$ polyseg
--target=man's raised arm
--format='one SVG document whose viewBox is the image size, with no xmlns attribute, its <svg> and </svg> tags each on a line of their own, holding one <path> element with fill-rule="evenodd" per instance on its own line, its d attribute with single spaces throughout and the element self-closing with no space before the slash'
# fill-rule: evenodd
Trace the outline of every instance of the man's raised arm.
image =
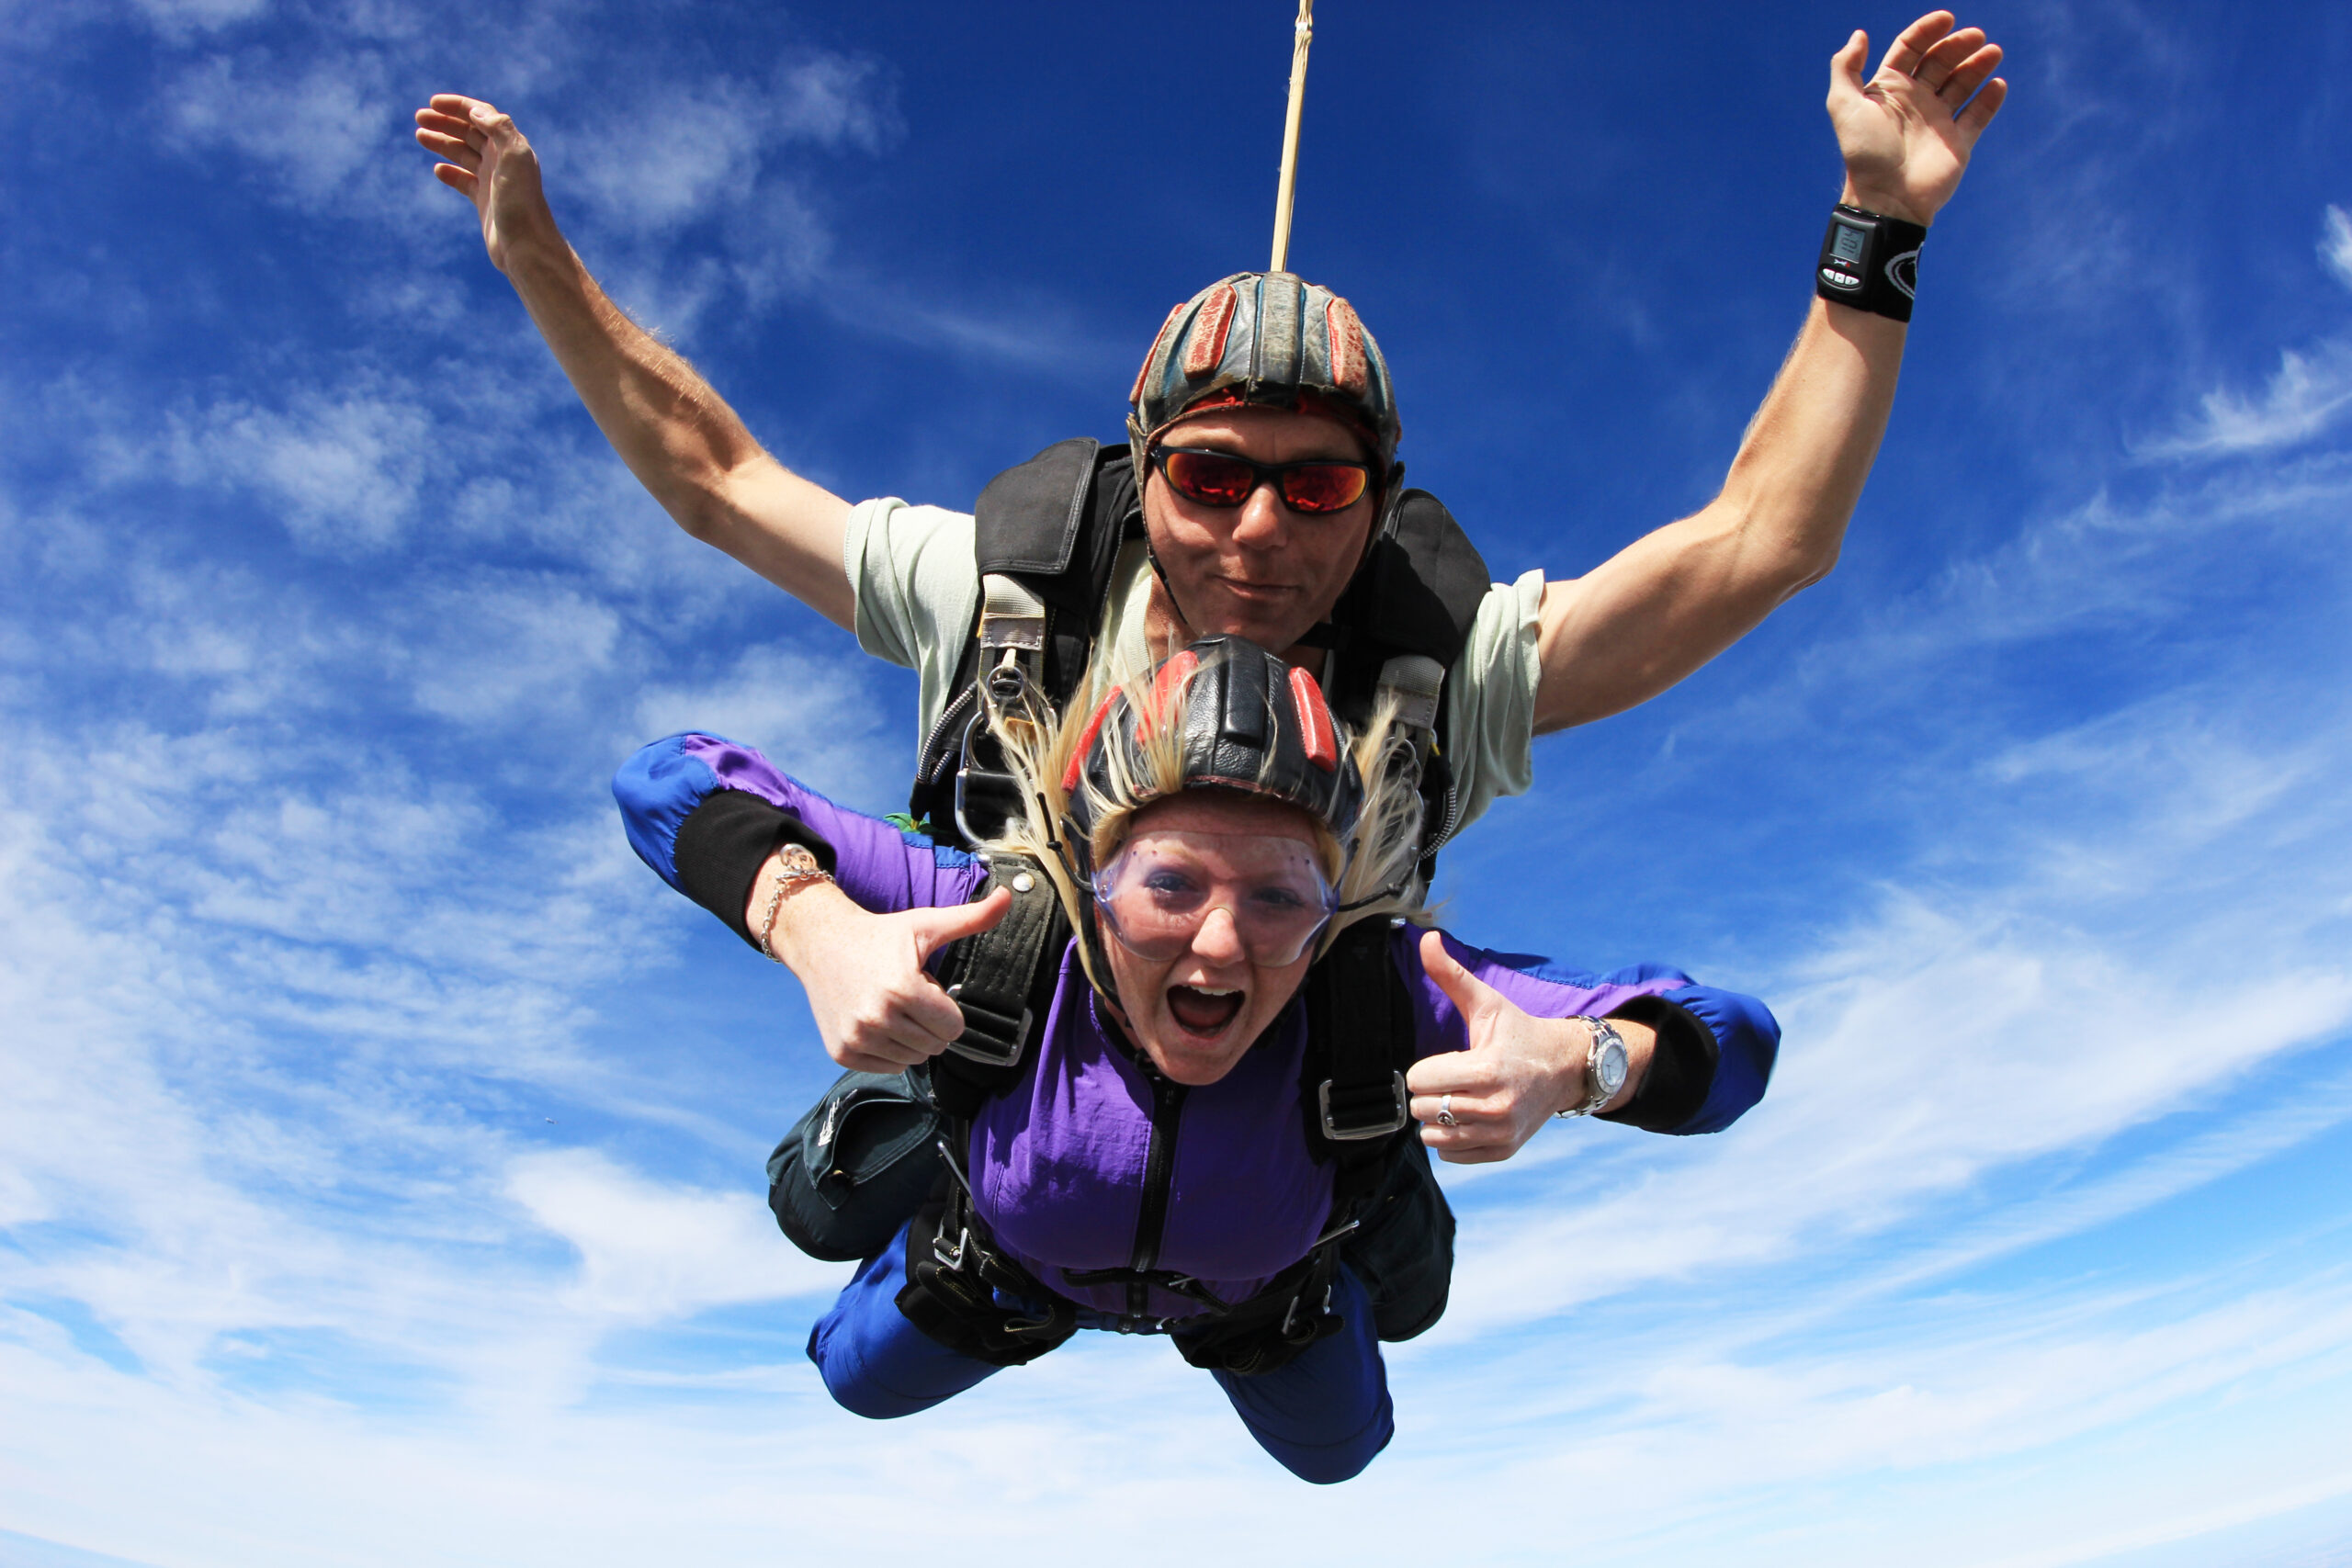
<svg viewBox="0 0 2352 1568">
<path fill-rule="evenodd" d="M 596 284 L 559 231 L 545 197 L 535 154 L 512 120 L 487 103 L 456 95 L 437 95 L 416 116 L 418 142 L 442 159 L 435 175 L 475 203 L 491 260 L 507 276 L 598 426 L 630 469 L 687 533 L 727 552 L 844 628 L 854 625 L 854 601 L 842 561 L 848 502 L 785 468 L 761 446 L 732 411 L 685 360 L 630 321 Z"/>
<path fill-rule="evenodd" d="M 1546 583 L 1541 612 L 1535 728 L 1540 733 L 1591 721 L 1635 705 L 1680 681 L 1753 627 L 1783 601 L 1829 572 L 1888 421 L 1907 328 L 1890 318 L 1815 299 L 1797 340 L 1744 438 L 1719 498 L 1695 514 L 1647 535 L 1581 579 Z M 1951 13 L 1934 12 L 1903 31 L 1872 78 L 1863 80 L 1869 39 L 1860 31 L 1833 57 L 1828 107 L 1847 167 L 1845 203 L 1925 226 L 1955 191 L 1976 140 L 2006 97 L 2006 83 L 1990 75 L 2002 55 L 1978 28 L 1955 29 Z"/>
</svg>

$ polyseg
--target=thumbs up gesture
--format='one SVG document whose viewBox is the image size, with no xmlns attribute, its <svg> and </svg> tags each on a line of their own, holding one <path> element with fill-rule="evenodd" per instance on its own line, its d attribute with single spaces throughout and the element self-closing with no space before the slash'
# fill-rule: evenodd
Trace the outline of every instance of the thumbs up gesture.
<svg viewBox="0 0 2352 1568">
<path fill-rule="evenodd" d="M 945 943 L 995 926 L 1011 908 L 1012 895 L 1001 887 L 976 903 L 876 915 L 858 907 L 830 882 L 793 889 L 775 931 L 773 951 L 800 978 L 827 1054 L 843 1068 L 888 1074 L 936 1055 L 964 1032 L 961 1010 L 923 967 L 930 956 Z"/>
<path fill-rule="evenodd" d="M 1590 1032 L 1582 1022 L 1533 1017 L 1458 963 L 1446 950 L 1439 932 L 1430 931 L 1420 941 L 1423 969 L 1461 1013 L 1468 1029 L 1468 1049 L 1424 1057 L 1408 1074 L 1411 1115 L 1422 1123 L 1422 1141 L 1441 1158 L 1454 1163 L 1487 1163 L 1510 1158 L 1556 1112 L 1583 1102 Z M 1656 1037 L 1645 1026 L 1622 1020 L 1615 1022 L 1625 1038 L 1633 1067 L 1619 1102 L 1636 1090 Z"/>
</svg>

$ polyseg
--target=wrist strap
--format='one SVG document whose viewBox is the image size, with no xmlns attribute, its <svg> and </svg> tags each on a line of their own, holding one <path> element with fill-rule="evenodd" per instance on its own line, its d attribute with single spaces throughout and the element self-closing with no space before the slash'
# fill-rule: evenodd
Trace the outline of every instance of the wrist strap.
<svg viewBox="0 0 2352 1568">
<path fill-rule="evenodd" d="M 1816 294 L 1826 299 L 1906 322 L 1911 320 L 1916 289 L 1918 256 L 1928 231 L 1920 225 L 1839 202 L 1833 209 L 1816 267 Z"/>
</svg>

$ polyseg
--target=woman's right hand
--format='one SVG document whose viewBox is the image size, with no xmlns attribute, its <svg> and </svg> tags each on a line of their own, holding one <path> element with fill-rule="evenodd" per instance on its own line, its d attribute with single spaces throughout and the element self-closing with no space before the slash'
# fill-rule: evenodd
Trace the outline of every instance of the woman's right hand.
<svg viewBox="0 0 2352 1568">
<path fill-rule="evenodd" d="M 771 950 L 800 980 L 829 1057 L 846 1069 L 888 1074 L 935 1056 L 964 1032 L 960 1009 L 924 967 L 929 957 L 947 942 L 994 927 L 1011 908 L 1012 895 L 1001 887 L 975 904 L 878 914 L 864 910 L 829 881 L 790 888 L 782 902 L 771 938 Z M 773 862 L 752 890 L 754 909 L 764 906 Z"/>
</svg>

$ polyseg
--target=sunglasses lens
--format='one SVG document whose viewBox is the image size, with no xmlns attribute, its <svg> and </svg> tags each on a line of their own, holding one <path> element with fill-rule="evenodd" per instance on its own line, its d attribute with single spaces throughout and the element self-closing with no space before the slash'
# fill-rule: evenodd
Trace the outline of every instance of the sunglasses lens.
<svg viewBox="0 0 2352 1568">
<path fill-rule="evenodd" d="M 1284 502 L 1295 511 L 1308 513 L 1325 513 L 1343 510 L 1363 496 L 1368 485 L 1368 473 L 1360 466 L 1335 463 L 1302 465 L 1289 469 L 1283 474 L 1282 491 Z"/>
<path fill-rule="evenodd" d="M 1249 463 L 1216 454 L 1184 451 L 1170 451 L 1163 454 L 1163 470 L 1171 486 L 1181 494 L 1195 502 L 1218 507 L 1238 507 L 1248 497 L 1255 483 L 1255 471 Z"/>
</svg>

